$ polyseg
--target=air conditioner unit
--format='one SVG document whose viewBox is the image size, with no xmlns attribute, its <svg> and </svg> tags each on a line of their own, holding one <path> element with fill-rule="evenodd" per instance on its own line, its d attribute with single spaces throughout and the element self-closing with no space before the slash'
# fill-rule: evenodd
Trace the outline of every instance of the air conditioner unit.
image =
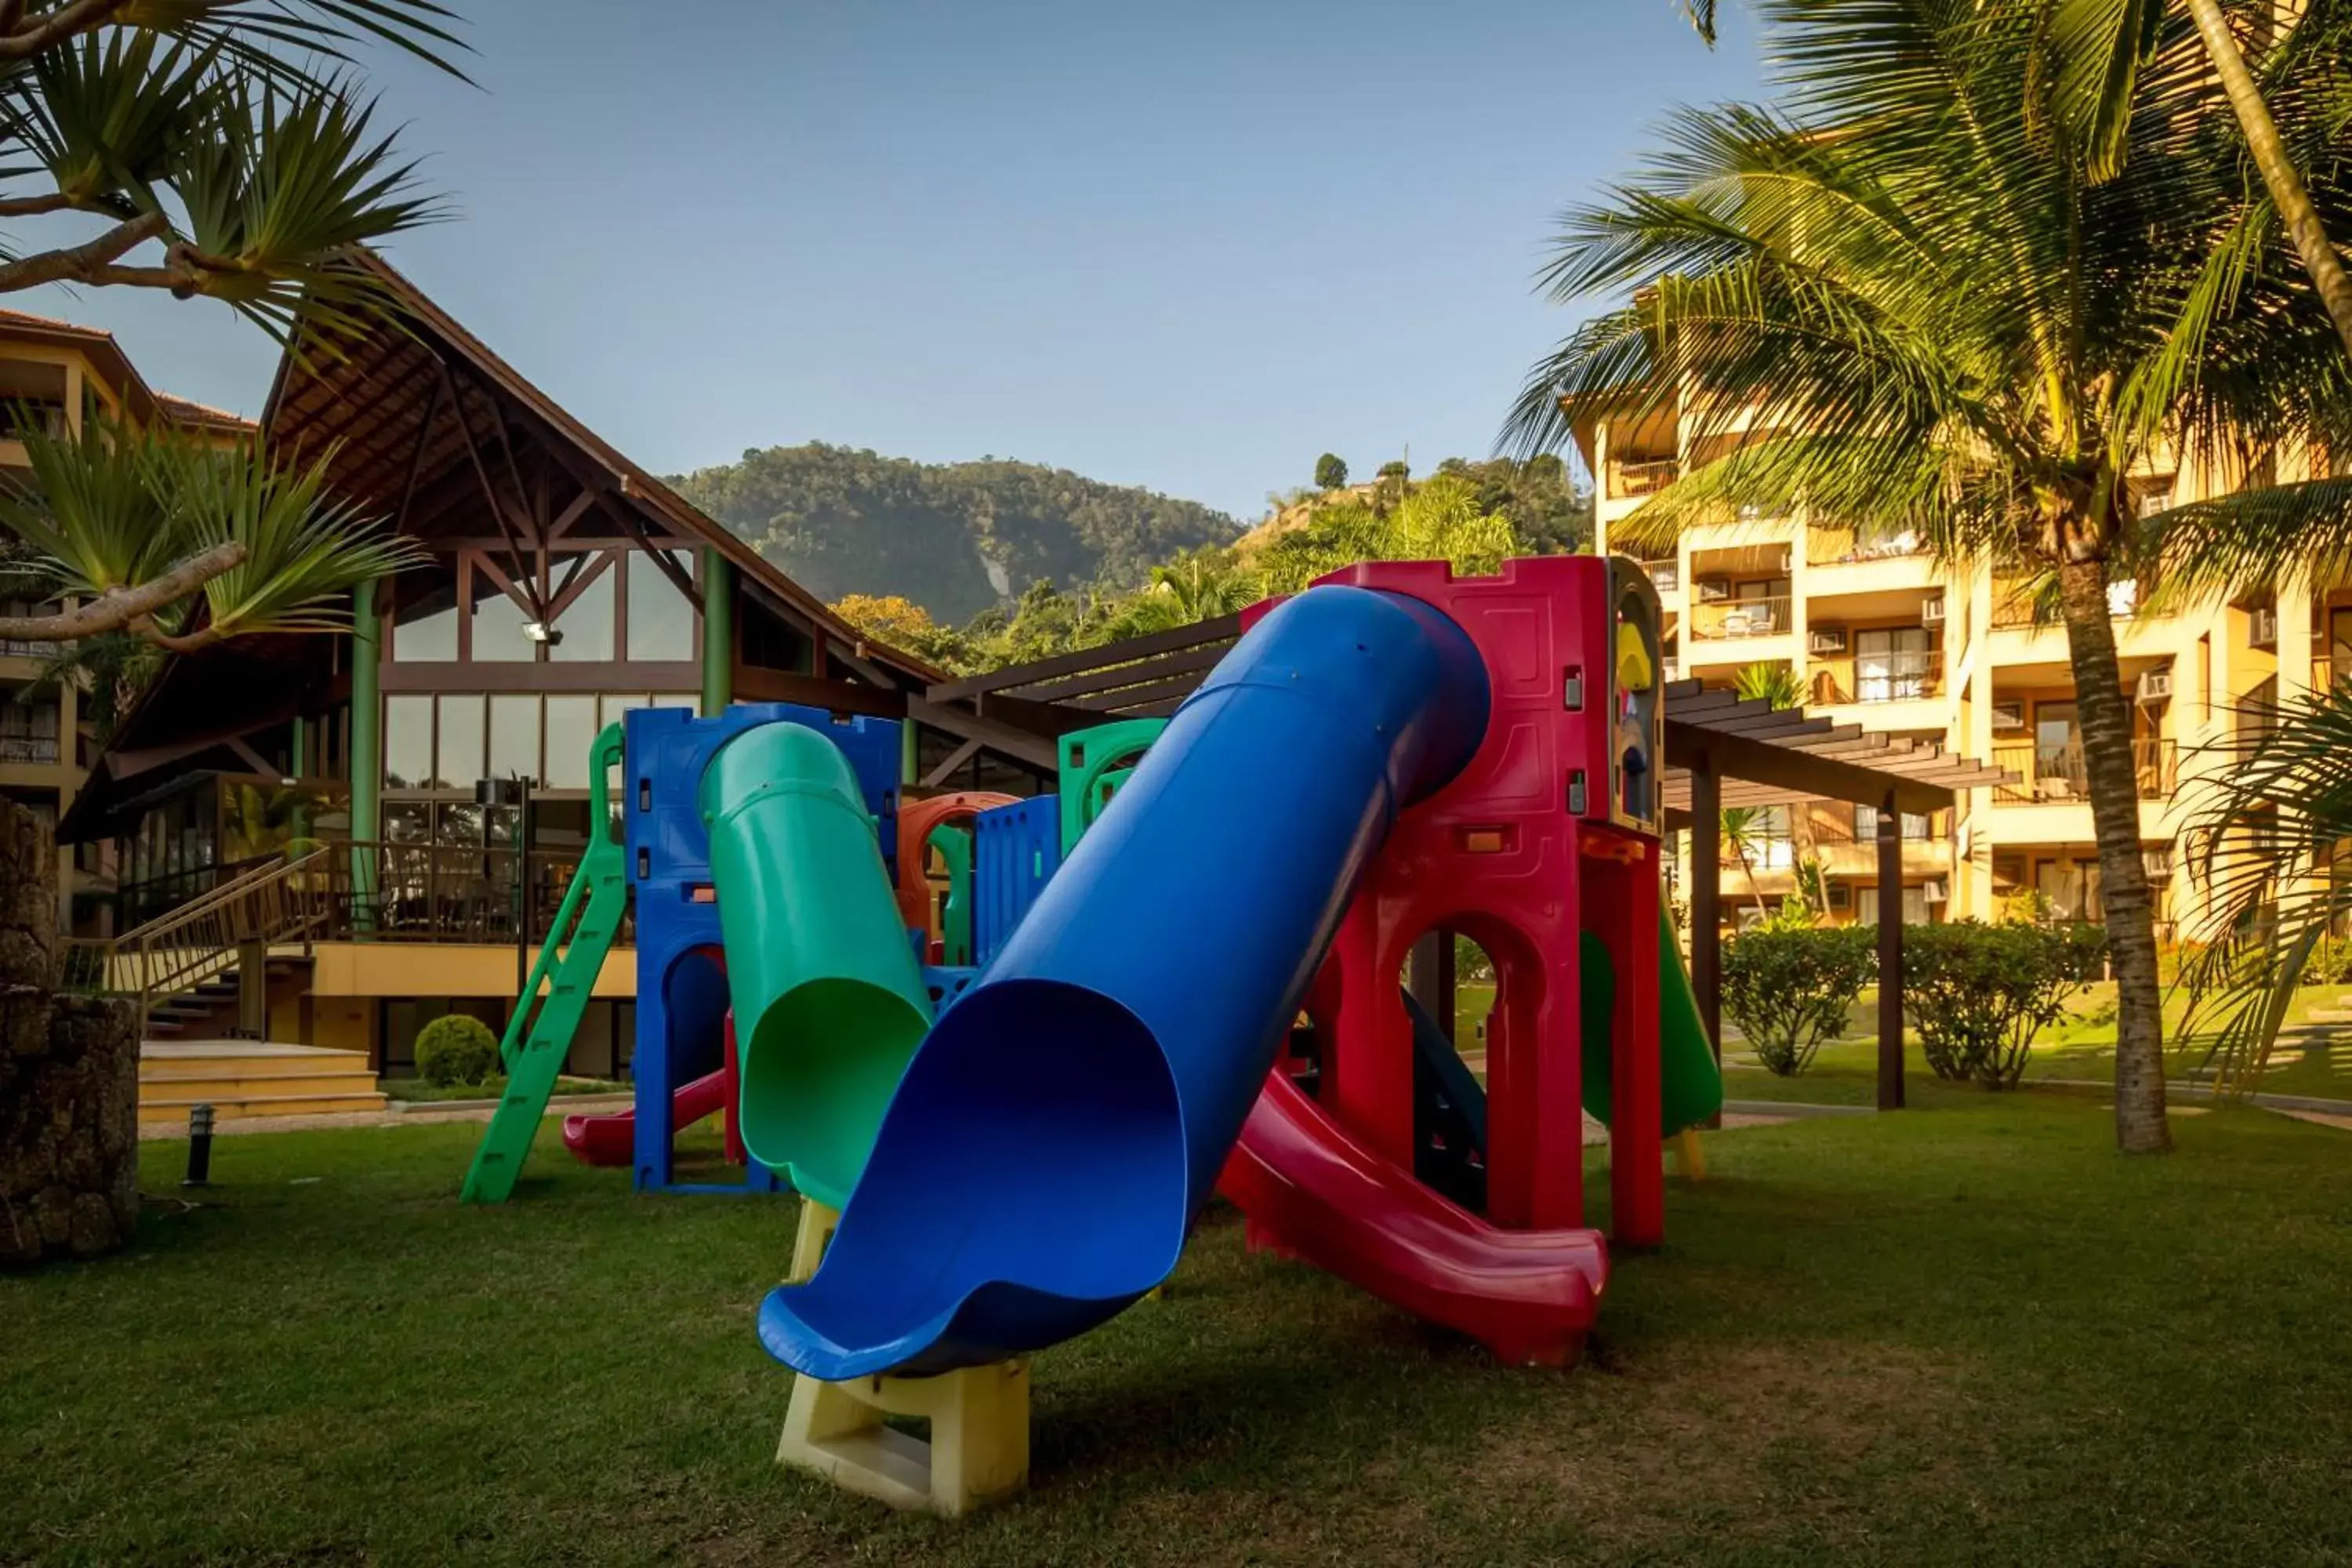
<svg viewBox="0 0 2352 1568">
<path fill-rule="evenodd" d="M 1948 903 L 1948 897 L 1946 883 L 1940 879 L 1933 879 L 1925 883 L 1923 889 L 1925 901 L 1931 905 Z"/>
<path fill-rule="evenodd" d="M 1813 626 L 1809 633 L 1809 652 L 1815 654 L 1837 654 L 1845 652 L 1848 645 L 1848 633 L 1844 626 Z"/>
<path fill-rule="evenodd" d="M 1853 890 L 1851 885 L 1842 882 L 1832 881 L 1829 885 L 1827 891 L 1829 908 L 1833 910 L 1848 910 L 1853 905 Z"/>
<path fill-rule="evenodd" d="M 2143 861 L 2145 875 L 2151 879 L 2166 879 L 2172 876 L 2174 854 L 2172 846 L 2167 845 L 2158 847 L 2143 848 Z"/>
<path fill-rule="evenodd" d="M 1793 551 L 1784 549 L 1780 553 L 1778 570 L 1780 576 L 1787 577 L 1793 570 Z"/>
<path fill-rule="evenodd" d="M 2137 701 L 2147 704 L 2168 700 L 2172 693 L 2173 672 L 2168 666 L 2146 671 L 2139 676 L 2137 686 Z"/>
<path fill-rule="evenodd" d="M 2024 705 L 2022 701 L 1994 702 L 1991 707 L 1991 723 L 1995 732 L 2020 731 L 2025 727 Z"/>
<path fill-rule="evenodd" d="M 2253 647 L 2274 648 L 2278 638 L 2277 611 L 2273 605 L 2254 608 L 2250 614 L 2250 643 Z"/>
<path fill-rule="evenodd" d="M 1927 598 L 1922 604 L 1920 618 L 1923 626 L 1939 626 L 1946 620 L 1946 601 L 1943 595 L 1937 595 Z"/>
<path fill-rule="evenodd" d="M 1727 580 L 1720 578 L 1701 578 L 1696 583 L 1700 601 L 1704 603 L 1713 603 L 1727 600 L 1731 595 L 1731 586 Z"/>
</svg>

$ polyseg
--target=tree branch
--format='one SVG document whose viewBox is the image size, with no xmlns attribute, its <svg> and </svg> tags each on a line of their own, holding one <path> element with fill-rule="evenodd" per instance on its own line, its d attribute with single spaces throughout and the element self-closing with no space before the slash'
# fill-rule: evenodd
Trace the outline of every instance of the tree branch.
<svg viewBox="0 0 2352 1568">
<path fill-rule="evenodd" d="M 86 211 L 119 218 L 120 211 L 59 191 L 29 196 L 0 199 L 0 218 L 36 216 L 65 211 Z M 0 18 L 0 31 L 5 31 L 5 20 Z M 5 9 L 5 0 L 0 0 L 0 9 Z"/>
<path fill-rule="evenodd" d="M 96 30 L 130 5 L 131 0 L 74 0 L 42 17 L 35 26 L 19 33 L 12 28 L 0 35 L 0 59 L 26 59 L 66 38 Z M 10 0 L 0 11 L 0 19 L 13 24 L 21 20 L 22 0 Z"/>
<path fill-rule="evenodd" d="M 120 224 L 80 246 L 39 253 L 0 266 L 0 294 L 58 281 L 97 281 L 105 271 L 154 271 L 160 275 L 150 286 L 173 286 L 162 280 L 163 274 L 182 281 L 169 269 L 111 268 L 110 264 L 140 244 L 163 237 L 168 231 L 168 217 L 160 212 L 150 212 Z"/>
<path fill-rule="evenodd" d="M 0 617 L 0 639 L 60 643 L 127 628 L 244 563 L 249 554 L 246 544 L 231 540 L 185 558 L 158 578 L 138 586 L 110 591 L 81 605 L 53 616 Z M 169 639 L 159 631 L 142 631 L 142 638 L 169 647 L 181 639 Z"/>
</svg>

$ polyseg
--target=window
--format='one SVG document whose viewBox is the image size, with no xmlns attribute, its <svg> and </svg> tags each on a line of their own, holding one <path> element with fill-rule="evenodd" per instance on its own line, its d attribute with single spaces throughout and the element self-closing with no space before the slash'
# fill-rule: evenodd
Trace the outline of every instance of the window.
<svg viewBox="0 0 2352 1568">
<path fill-rule="evenodd" d="M 1900 917 L 1904 924 L 1924 924 L 1929 922 L 1929 912 L 1925 886 L 1902 888 Z M 1880 889 L 1874 885 L 1857 889 L 1856 921 L 1860 924 L 1872 927 L 1879 924 Z"/>
<path fill-rule="evenodd" d="M 434 699 L 421 696 L 394 696 L 387 699 L 384 737 L 384 779 L 389 787 L 426 787 L 433 776 Z"/>
<path fill-rule="evenodd" d="M 597 573 L 555 620 L 562 639 L 550 647 L 550 659 L 562 662 L 611 662 L 615 655 L 616 574 L 611 566 L 601 568 L 593 557 L 578 568 L 583 574 Z M 560 557 L 554 578 L 562 583 L 570 562 Z"/>
<path fill-rule="evenodd" d="M 2103 919 L 2099 893 L 2099 868 L 2096 860 L 2044 860 L 2035 862 L 2035 884 L 2048 918 L 2062 921 L 2098 921 Z"/>
<path fill-rule="evenodd" d="M 471 578 L 475 598 L 471 653 L 474 662 L 535 662 L 539 646 L 524 636 L 522 629 L 530 618 L 518 603 L 503 592 L 487 572 L 477 569 Z"/>
<path fill-rule="evenodd" d="M 394 663 L 454 662 L 458 657 L 458 616 L 456 584 L 450 581 L 416 595 L 412 603 L 405 596 L 396 611 L 390 651 Z"/>
<path fill-rule="evenodd" d="M 1931 837 L 1931 820 L 1927 814 L 1901 813 L 1898 836 L 1906 842 L 1926 842 Z M 1876 840 L 1880 813 L 1876 807 L 1857 805 L 1854 808 L 1854 837 L 1858 843 L 1871 843 Z"/>
<path fill-rule="evenodd" d="M 479 695 L 449 695 L 439 698 L 437 764 L 433 778 L 443 788 L 471 789 L 483 775 L 486 699 Z"/>
<path fill-rule="evenodd" d="M 546 703 L 546 736 L 545 784 L 551 789 L 584 789 L 589 786 L 589 754 L 597 732 L 598 699 L 586 696 L 548 697 Z"/>
<path fill-rule="evenodd" d="M 1923 627 L 1865 629 L 1854 634 L 1857 701 L 1873 702 L 1916 699 L 1929 695 L 1930 652 L 1927 631 Z"/>
<path fill-rule="evenodd" d="M 540 777 L 540 698 L 533 695 L 496 695 L 489 700 L 489 766 L 486 776 L 496 778 L 520 776 L 537 781 Z"/>
<path fill-rule="evenodd" d="M 692 605 L 682 596 L 649 552 L 632 550 L 627 557 L 627 658 L 633 662 L 683 662 L 695 658 L 695 614 Z M 690 574 L 693 569 L 692 556 L 685 551 L 671 551 L 668 557 Z"/>
</svg>

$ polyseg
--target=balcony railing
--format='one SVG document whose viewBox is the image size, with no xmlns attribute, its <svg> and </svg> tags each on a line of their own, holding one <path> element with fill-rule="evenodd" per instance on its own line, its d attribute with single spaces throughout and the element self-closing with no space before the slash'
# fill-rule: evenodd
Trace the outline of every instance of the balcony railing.
<svg viewBox="0 0 2352 1568">
<path fill-rule="evenodd" d="M 1610 499 L 1632 499 L 1655 494 L 1674 483 L 1679 476 L 1679 462 L 1670 458 L 1653 460 L 1613 462 L 1610 465 L 1611 480 L 1609 493 Z"/>
<path fill-rule="evenodd" d="M 1997 583 L 1990 624 L 1994 629 L 2013 629 L 2059 626 L 2063 618 L 2054 597 L 2043 601 L 2011 584 Z M 2107 594 L 2111 619 L 2127 621 L 2151 616 L 2160 618 L 2167 612 L 2144 609 L 2148 594 L 2141 583 L 2126 580 L 2108 584 Z"/>
<path fill-rule="evenodd" d="M 2019 775 L 2017 781 L 1996 787 L 1995 800 L 2000 804 L 2061 804 L 2089 801 L 2090 795 L 2085 761 L 2079 740 L 2058 744 L 2022 743 L 1993 747 L 1993 765 Z M 2139 798 L 2151 800 L 2169 798 L 2176 785 L 2177 748 L 2169 738 L 2133 742 L 2134 767 Z"/>
<path fill-rule="evenodd" d="M 39 643 L 13 638 L 0 638 L 0 657 L 16 658 L 46 661 L 60 652 L 59 645 Z"/>
<path fill-rule="evenodd" d="M 2339 673 L 2335 660 L 2329 658 L 2315 658 L 2311 664 L 2310 689 L 2315 693 L 2332 690 L 2339 680 L 2352 680 L 2352 661 L 2347 661 L 2344 669 Z"/>
<path fill-rule="evenodd" d="M 1850 673 L 1827 669 L 1817 672 L 1813 679 L 1810 701 L 1816 706 L 1886 703 L 1935 698 L 1942 693 L 1942 667 L 1939 656 L 1925 652 L 1899 654 L 1871 658 Z"/>
<path fill-rule="evenodd" d="M 56 736 L 0 736 L 0 763 L 55 764 L 60 757 L 60 741 Z"/>
<path fill-rule="evenodd" d="M 1816 566 L 1852 563 L 1922 555 L 1927 552 L 1927 542 L 1916 532 L 1907 531 L 1888 535 L 1857 535 L 1845 530 L 1816 529 L 1810 539 L 1808 563 Z"/>
<path fill-rule="evenodd" d="M 1680 584 L 1678 560 L 1643 562 L 1643 568 L 1660 595 L 1670 595 L 1678 592 Z"/>
<path fill-rule="evenodd" d="M 1790 600 L 1786 595 L 1761 598 L 1710 601 L 1693 607 L 1690 636 L 1695 639 L 1735 639 L 1781 635 L 1790 629 Z"/>
</svg>

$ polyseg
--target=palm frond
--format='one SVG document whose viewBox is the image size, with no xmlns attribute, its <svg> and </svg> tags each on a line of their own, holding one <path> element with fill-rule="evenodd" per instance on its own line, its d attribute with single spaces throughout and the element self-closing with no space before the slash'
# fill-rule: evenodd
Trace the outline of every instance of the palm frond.
<svg viewBox="0 0 2352 1568">
<path fill-rule="evenodd" d="M 421 547 L 367 515 L 359 503 L 333 493 L 329 484 L 331 449 L 305 468 L 278 468 L 257 441 L 223 448 L 181 444 L 159 451 L 157 488 L 170 498 L 178 531 L 189 552 L 232 541 L 247 546 L 247 561 L 205 584 L 203 623 L 191 635 L 208 641 L 260 632 L 333 631 L 350 626 L 342 605 L 358 584 L 388 576 L 425 558 Z"/>
<path fill-rule="evenodd" d="M 18 423 L 32 482 L 23 489 L 0 489 L 0 523 L 30 547 L 59 592 L 89 596 L 138 585 L 160 574 L 177 557 L 171 505 L 152 483 L 153 463 L 166 437 L 95 417 L 86 421 L 79 435 L 47 433 L 30 418 Z"/>
<path fill-rule="evenodd" d="M 2161 594 L 2168 604 L 2197 603 L 2258 590 L 2284 576 L 2304 574 L 2319 582 L 2337 581 L 2352 574 L 2352 476 L 2273 485 L 2172 508 L 2142 521 L 2135 553 L 2157 566 Z"/>
</svg>

